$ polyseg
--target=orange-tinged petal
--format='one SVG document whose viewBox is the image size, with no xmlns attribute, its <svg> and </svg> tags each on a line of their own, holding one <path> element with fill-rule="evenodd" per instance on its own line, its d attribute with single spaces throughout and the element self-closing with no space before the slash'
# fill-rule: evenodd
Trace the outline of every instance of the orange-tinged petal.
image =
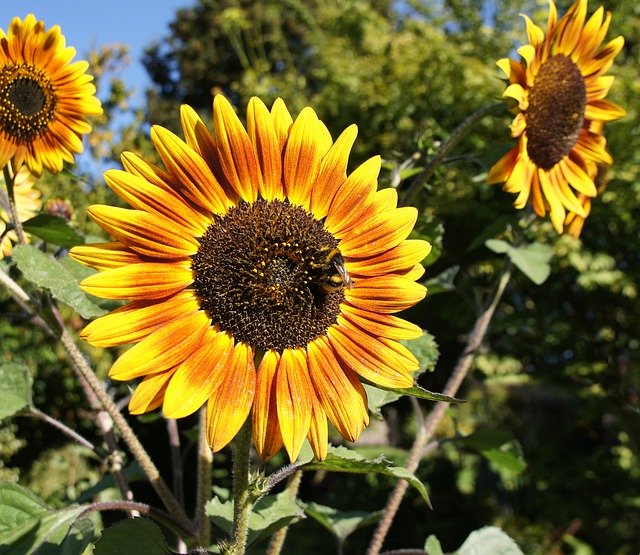
<svg viewBox="0 0 640 555">
<path fill-rule="evenodd" d="M 152 411 L 161 406 L 163 401 L 168 382 L 175 372 L 175 368 L 157 374 L 146 376 L 136 388 L 129 402 L 128 408 L 131 414 L 141 414 Z"/>
<path fill-rule="evenodd" d="M 358 218 L 359 213 L 363 212 L 372 200 L 377 187 L 377 180 L 381 167 L 381 160 L 380 156 L 375 156 L 359 166 L 342 184 L 336 193 L 331 203 L 325 222 L 325 227 L 334 234 L 338 235 L 352 224 L 352 220 Z"/>
<path fill-rule="evenodd" d="M 209 327 L 202 339 L 201 344 L 197 350 L 180 364 L 168 385 L 164 398 L 163 409 L 164 415 L 169 418 L 182 418 L 194 413 L 204 404 L 220 385 L 222 372 L 228 364 L 234 341 L 232 335 L 227 332 L 220 332 L 215 328 Z"/>
<path fill-rule="evenodd" d="M 273 117 L 275 131 L 280 147 L 280 151 L 283 152 L 289 136 L 290 129 L 293 123 L 293 120 L 284 102 L 281 98 L 277 98 L 274 103 L 271 110 Z"/>
<path fill-rule="evenodd" d="M 364 427 L 368 422 L 366 393 L 362 385 L 357 379 L 350 368 L 341 366 L 335 356 L 327 338 L 322 336 L 307 345 L 309 374 L 315 390 L 316 395 L 328 417 L 341 435 L 350 441 L 354 441 L 358 438 Z"/>
<path fill-rule="evenodd" d="M 513 170 L 519 155 L 519 150 L 517 147 L 512 149 L 506 154 L 495 164 L 492 167 L 489 171 L 487 177 L 487 181 L 489 184 L 505 182 Z"/>
<path fill-rule="evenodd" d="M 131 152 L 124 152 L 121 156 L 122 165 L 125 170 L 131 174 L 142 178 L 148 182 L 172 194 L 180 190 L 171 186 L 170 183 L 174 181 L 170 174 L 155 165 L 145 161 L 136 154 Z"/>
<path fill-rule="evenodd" d="M 128 300 L 159 299 L 173 294 L 183 289 L 194 281 L 189 262 L 184 265 L 161 263 L 140 263 L 102 271 L 83 280 L 80 285 L 85 292 L 107 299 Z"/>
<path fill-rule="evenodd" d="M 416 222 L 418 213 L 414 207 L 401 207 L 378 214 L 365 223 L 349 230 L 348 235 L 343 238 L 339 246 L 340 252 L 346 257 L 373 256 L 396 246 L 406 239 Z"/>
<path fill-rule="evenodd" d="M 136 343 L 160 327 L 164 326 L 176 319 L 180 319 L 198 310 L 199 305 L 197 300 L 191 291 L 183 291 L 166 299 L 153 300 L 133 301 L 90 323 L 82 330 L 81 338 L 95 346 L 106 347 Z"/>
<path fill-rule="evenodd" d="M 550 217 L 556 232 L 560 234 L 562 231 L 562 226 L 566 213 L 559 196 L 554 187 L 547 173 L 543 170 L 539 170 L 537 174 L 542 192 L 550 207 Z"/>
<path fill-rule="evenodd" d="M 346 267 L 350 274 L 371 277 L 406 269 L 412 267 L 417 263 L 423 260 L 428 255 L 431 250 L 431 246 L 426 240 L 409 240 L 404 241 L 395 247 L 384 252 L 376 256 L 363 258 L 350 258 L 346 264 Z"/>
<path fill-rule="evenodd" d="M 283 442 L 291 461 L 294 462 L 297 458 L 310 426 L 312 408 L 310 399 L 313 394 L 313 388 L 308 373 L 306 358 L 304 352 L 299 349 L 284 349 L 278 365 L 276 380 L 276 389 L 277 411 Z"/>
<path fill-rule="evenodd" d="M 259 191 L 263 188 L 262 177 L 258 164 L 256 152 L 247 133 L 228 100 L 220 94 L 214 98 L 214 139 L 218 153 L 219 164 L 226 178 L 242 199 L 250 203 L 256 200 Z"/>
<path fill-rule="evenodd" d="M 219 451 L 231 441 L 245 423 L 253 402 L 256 385 L 256 373 L 253 358 L 253 349 L 245 343 L 238 343 L 233 349 L 229 362 L 223 369 L 220 378 L 220 385 L 216 388 L 207 405 L 207 438 L 211 449 L 215 452 Z"/>
<path fill-rule="evenodd" d="M 162 161 L 173 179 L 175 188 L 182 194 L 196 205 L 207 211 L 218 214 L 224 214 L 231 203 L 212 171 L 199 154 L 176 135 L 159 126 L 153 126 L 151 130 L 151 139 Z"/>
<path fill-rule="evenodd" d="M 328 446 L 328 432 L 327 417 L 320 403 L 312 392 L 310 398 L 312 407 L 309 431 L 307 436 L 316 459 L 321 461 L 326 458 Z"/>
<path fill-rule="evenodd" d="M 250 99 L 247 111 L 247 128 L 250 139 L 257 153 L 257 157 L 262 175 L 260 194 L 265 200 L 284 199 L 284 193 L 282 185 L 282 150 L 275 131 L 274 117 L 260 99 L 254 97 Z"/>
<path fill-rule="evenodd" d="M 280 356 L 275 350 L 269 350 L 264 355 L 257 372 L 256 389 L 252 410 L 252 432 L 254 444 L 258 453 L 263 460 L 268 460 L 279 451 L 283 444 L 277 412 L 275 378 Z"/>
<path fill-rule="evenodd" d="M 154 331 L 143 340 L 121 355 L 115 362 L 109 372 L 109 376 L 113 379 L 124 381 L 151 374 L 156 374 L 180 364 L 194 353 L 210 324 L 210 320 L 204 312 L 199 311 L 170 322 L 166 325 Z"/>
<path fill-rule="evenodd" d="M 345 291 L 346 299 L 354 305 L 362 309 L 385 313 L 393 313 L 409 308 L 423 299 L 426 295 L 426 288 L 422 285 L 399 276 L 393 275 L 386 275 L 369 278 L 363 278 L 354 283 L 354 287 Z"/>
<path fill-rule="evenodd" d="M 189 234 L 196 237 L 203 234 L 211 220 L 203 214 L 190 206 L 177 196 L 149 182 L 142 178 L 120 170 L 108 170 L 104 175 L 106 184 L 122 199 L 129 203 L 133 208 L 161 215 L 175 222 Z"/>
<path fill-rule="evenodd" d="M 345 129 L 328 151 L 322 160 L 315 185 L 311 192 L 311 211 L 316 218 L 320 219 L 326 216 L 338 188 L 345 180 L 349 154 L 357 135 L 357 126 L 354 124 Z"/>
<path fill-rule="evenodd" d="M 160 258 L 178 258 L 187 257 L 196 253 L 199 245 L 198 240 L 186 230 L 168 218 L 160 215 L 122 208 L 99 205 L 94 205 L 88 208 L 88 212 L 92 219 L 110 234 L 136 252 L 143 255 Z"/>
<path fill-rule="evenodd" d="M 123 243 L 117 242 L 106 242 L 104 243 L 94 243 L 77 246 L 72 248 L 68 254 L 71 258 L 83 264 L 94 268 L 98 270 L 105 270 L 143 262 L 139 255 L 129 250 Z"/>
<path fill-rule="evenodd" d="M 366 380 L 374 384 L 384 387 L 400 388 L 411 387 L 414 383 L 411 374 L 411 370 L 398 363 L 395 353 L 375 338 L 364 333 L 351 326 L 347 329 L 342 326 L 334 325 L 328 329 L 327 334 L 331 345 L 341 361 Z"/>
<path fill-rule="evenodd" d="M 588 103 L 585 108 L 585 118 L 589 119 L 605 121 L 612 121 L 620 118 L 626 115 L 627 112 L 623 108 L 612 102 L 607 100 L 602 99 L 600 100 L 594 100 Z"/>
<path fill-rule="evenodd" d="M 283 177 L 286 195 L 292 203 L 302 206 L 306 209 L 309 209 L 312 188 L 315 184 L 321 161 L 326 152 L 319 143 L 318 138 L 319 133 L 318 118 L 312 108 L 306 107 L 298 116 L 291 127 L 284 154 Z"/>
<path fill-rule="evenodd" d="M 422 336 L 423 332 L 419 326 L 405 320 L 389 314 L 380 313 L 376 311 L 366 310 L 353 306 L 348 303 L 342 303 L 341 308 L 342 315 L 353 324 L 373 335 L 379 337 L 386 337 L 391 339 L 404 340 L 414 339 Z"/>
<path fill-rule="evenodd" d="M 598 194 L 592 178 L 581 167 L 568 157 L 567 157 L 559 164 L 559 168 L 566 182 L 579 192 L 590 197 L 594 197 Z"/>
</svg>

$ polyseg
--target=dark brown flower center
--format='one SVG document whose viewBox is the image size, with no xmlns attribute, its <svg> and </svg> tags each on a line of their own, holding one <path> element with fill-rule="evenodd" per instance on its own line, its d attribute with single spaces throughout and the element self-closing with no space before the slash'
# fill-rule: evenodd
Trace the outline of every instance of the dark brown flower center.
<svg viewBox="0 0 640 555">
<path fill-rule="evenodd" d="M 527 151 L 532 161 L 540 168 L 549 169 L 559 162 L 562 158 L 570 152 L 577 142 L 584 119 L 586 100 L 586 92 L 585 81 L 579 69 L 569 57 L 558 53 L 542 64 L 529 94 L 529 104 L 526 114 Z"/>
<path fill-rule="evenodd" d="M 10 63 L 0 67 L 0 128 L 5 134 L 8 139 L 17 144 L 25 144 L 31 142 L 47 130 L 50 123 L 55 117 L 58 100 L 54 86 L 43 71 L 30 64 L 19 65 Z"/>
<path fill-rule="evenodd" d="M 202 309 L 207 311 L 214 325 L 232 333 L 236 341 L 243 341 L 262 350 L 274 349 L 280 352 L 286 348 L 304 347 L 311 341 L 326 332 L 327 328 L 336 322 L 344 296 L 344 287 L 326 287 L 329 273 L 335 273 L 327 260 L 328 253 L 335 252 L 338 242 L 324 227 L 322 223 L 302 208 L 280 200 L 268 201 L 260 199 L 251 205 L 243 202 L 223 216 L 214 216 L 214 221 L 200 239 L 200 248 L 193 258 L 192 266 L 195 275 L 194 286 Z"/>
</svg>

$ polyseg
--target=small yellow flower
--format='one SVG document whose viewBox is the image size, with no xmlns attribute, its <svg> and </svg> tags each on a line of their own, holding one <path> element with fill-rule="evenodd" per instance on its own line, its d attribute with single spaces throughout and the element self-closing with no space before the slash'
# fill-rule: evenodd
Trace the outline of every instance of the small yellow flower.
<svg viewBox="0 0 640 555">
<path fill-rule="evenodd" d="M 70 62 L 76 53 L 74 48 L 65 46 L 65 39 L 57 25 L 46 32 L 43 21 L 36 21 L 34 14 L 30 14 L 22 21 L 17 17 L 12 20 L 7 33 L 0 29 L 0 169 L 10 162 L 16 171 L 25 163 L 33 175 L 40 176 L 44 168 L 54 173 L 62 170 L 64 161 L 74 163 L 74 154 L 83 151 L 81 135 L 91 132 L 91 127 L 85 117 L 103 113 L 100 102 L 95 96 L 95 87 L 92 82 L 92 76 L 85 74 L 89 64 L 84 61 Z"/>
<path fill-rule="evenodd" d="M 42 205 L 41 195 L 38 190 L 33 188 L 36 180 L 24 165 L 16 175 L 14 181 L 14 195 L 17 210 L 21 223 L 33 217 L 39 212 Z M 6 191 L 3 174 L 0 171 L 0 181 L 2 185 L 0 188 L 0 250 L 3 258 L 8 256 L 12 253 L 13 246 L 18 240 L 16 232 L 12 229 L 7 229 L 7 225 L 11 220 L 10 215 L 10 209 L 5 192 Z M 30 237 L 26 235 L 27 240 Z"/>
<path fill-rule="evenodd" d="M 214 132 L 213 136 L 193 110 L 184 105 L 181 112 L 185 142 L 161 126 L 152 128 L 151 138 L 165 168 L 156 167 L 131 153 L 123 154 L 124 171 L 107 171 L 106 182 L 132 209 L 91 206 L 90 216 L 116 239 L 112 242 L 73 248 L 72 257 L 101 271 L 81 282 L 85 291 L 106 298 L 127 300 L 128 304 L 86 326 L 82 336 L 93 345 L 108 346 L 137 343 L 114 363 L 109 376 L 120 381 L 141 378 L 128 408 L 136 415 L 161 406 L 167 418 L 187 417 L 207 402 L 207 436 L 214 452 L 228 444 L 251 414 L 254 443 L 260 455 L 267 460 L 284 445 L 292 461 L 296 459 L 306 436 L 319 460 L 327 455 L 327 418 L 346 439 L 354 441 L 368 423 L 367 400 L 360 378 L 379 386 L 410 388 L 419 361 L 398 340 L 420 337 L 420 328 L 393 315 L 424 299 L 426 288 L 414 282 L 424 273 L 420 262 L 431 249 L 426 241 L 406 239 L 418 217 L 416 208 L 398 208 L 395 189 L 376 190 L 381 161 L 376 155 L 347 175 L 348 157 L 357 132 L 354 124 L 334 140 L 311 108 L 305 108 L 294 121 L 281 99 L 270 110 L 256 97 L 249 102 L 246 130 L 225 98 L 218 95 L 214 101 Z"/>
<path fill-rule="evenodd" d="M 615 78 L 605 75 L 625 41 L 621 35 L 601 47 L 612 17 L 600 7 L 586 22 L 587 0 L 577 0 L 559 21 L 554 2 L 550 0 L 546 33 L 524 15 L 529 43 L 517 49 L 522 61 L 503 59 L 497 63 L 507 76 L 509 84 L 503 96 L 515 103 L 516 116 L 511 125 L 511 136 L 518 139 L 518 144 L 491 168 L 487 179 L 489 183 L 504 183 L 504 190 L 518 194 L 514 206 L 522 209 L 530 200 L 536 213 L 543 218 L 548 210 L 556 232 L 562 233 L 567 212 L 583 219 L 587 217 L 590 199 L 598 195 L 594 179 L 599 167 L 611 165 L 612 159 L 605 149 L 606 144 L 601 123 L 618 119 L 626 113 L 622 108 L 605 99 Z"/>
</svg>

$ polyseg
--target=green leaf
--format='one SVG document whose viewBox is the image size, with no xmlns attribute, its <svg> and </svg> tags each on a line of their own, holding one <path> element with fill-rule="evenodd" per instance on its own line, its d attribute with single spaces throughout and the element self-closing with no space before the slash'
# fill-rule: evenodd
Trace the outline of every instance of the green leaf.
<svg viewBox="0 0 640 555">
<path fill-rule="evenodd" d="M 429 391 L 414 383 L 414 386 L 410 388 L 385 388 L 381 386 L 374 386 L 377 388 L 384 390 L 384 391 L 396 393 L 400 395 L 407 395 L 422 399 L 434 401 L 440 401 L 452 403 L 466 403 L 464 400 Z"/>
<path fill-rule="evenodd" d="M 480 428 L 473 433 L 462 440 L 463 444 L 477 451 L 484 457 L 491 462 L 496 471 L 516 474 L 520 474 L 526 467 L 526 463 L 523 458 L 522 454 L 514 438 L 510 433 L 499 430 Z"/>
<path fill-rule="evenodd" d="M 287 490 L 275 495 L 264 496 L 255 504 L 249 517 L 249 523 L 248 544 L 251 545 L 270 536 L 278 530 L 305 518 L 304 512 L 296 502 L 295 498 Z M 219 498 L 215 497 L 206 504 L 205 511 L 214 524 L 230 535 L 233 519 L 233 501 L 221 502 Z"/>
<path fill-rule="evenodd" d="M 515 474 L 519 474 L 526 469 L 526 464 L 521 455 L 514 444 L 507 444 L 499 449 L 493 449 L 485 450 L 481 452 L 484 457 L 491 462 L 496 469 L 503 472 L 509 472 Z"/>
<path fill-rule="evenodd" d="M 156 555 L 170 555 L 176 553 L 167 546 L 160 528 L 155 522 L 147 518 L 135 518 L 121 521 L 110 527 L 102 532 L 102 537 L 96 542 L 94 555 L 116 555 L 133 554 Z"/>
<path fill-rule="evenodd" d="M 537 285 L 542 284 L 549 276 L 551 269 L 549 262 L 553 254 L 552 248 L 541 243 L 533 243 L 519 247 L 515 247 L 504 241 L 500 240 L 490 239 L 485 242 L 486 247 L 499 254 L 506 253 L 512 263 Z"/>
<path fill-rule="evenodd" d="M 456 276 L 459 271 L 460 267 L 459 265 L 455 265 L 448 268 L 439 274 L 427 280 L 424 284 L 427 288 L 427 292 L 429 297 L 442 293 L 453 291 L 455 288 L 454 281 Z"/>
<path fill-rule="evenodd" d="M 84 554 L 86 549 L 94 539 L 96 534 L 94 521 L 89 518 L 81 518 L 74 522 L 69 531 L 61 547 L 60 555 L 80 555 Z"/>
<path fill-rule="evenodd" d="M 62 218 L 47 214 L 40 214 L 24 222 L 23 227 L 27 232 L 53 244 L 68 248 L 84 243 L 84 238 L 79 234 Z"/>
<path fill-rule="evenodd" d="M 78 312 L 83 318 L 90 319 L 102 315 L 106 312 L 88 299 L 68 270 L 54 258 L 42 252 L 32 245 L 19 245 L 14 248 L 12 256 L 25 278 L 39 286 L 50 291 L 53 296 Z"/>
<path fill-rule="evenodd" d="M 31 395 L 32 377 L 27 367 L 22 364 L 8 364 L 0 365 L 0 420 L 13 415 L 32 404 Z"/>
<path fill-rule="evenodd" d="M 524 555 L 522 551 L 517 545 L 514 540 L 498 527 L 485 527 L 471 533 L 460 548 L 454 555 Z"/>
<path fill-rule="evenodd" d="M 303 503 L 305 513 L 323 526 L 339 539 L 341 543 L 345 541 L 349 535 L 358 529 L 375 523 L 379 520 L 383 513 L 382 511 L 371 512 L 361 511 L 351 511 L 343 512 L 331 507 L 320 505 L 312 502 L 310 503 Z"/>
<path fill-rule="evenodd" d="M 440 542 L 435 535 L 430 535 L 427 539 L 425 543 L 424 549 L 427 555 L 444 555 Z"/>
<path fill-rule="evenodd" d="M 366 459 L 356 452 L 345 447 L 337 447 L 329 446 L 327 456 L 324 461 L 312 461 L 305 464 L 300 468 L 303 470 L 319 470 L 339 472 L 358 473 L 376 473 L 404 480 L 418 491 L 431 509 L 431 505 L 426 488 L 418 478 L 403 467 L 393 466 L 393 463 L 382 457 L 374 459 Z"/>
<path fill-rule="evenodd" d="M 53 510 L 33 494 L 24 488 L 13 483 L 3 482 L 0 486 L 0 552 L 4 555 L 60 555 L 62 547 L 72 526 L 80 514 L 84 511 L 84 507 L 78 506 L 73 506 L 60 510 Z M 69 542 L 66 549 L 71 549 L 73 542 Z M 67 551 L 67 553 L 75 555 L 79 552 Z M 77 528 L 72 534 L 77 535 Z"/>
</svg>

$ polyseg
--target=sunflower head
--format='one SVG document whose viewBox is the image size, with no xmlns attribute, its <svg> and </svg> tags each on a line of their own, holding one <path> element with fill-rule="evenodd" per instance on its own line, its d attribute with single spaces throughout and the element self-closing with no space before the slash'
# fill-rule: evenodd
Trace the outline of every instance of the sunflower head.
<svg viewBox="0 0 640 555">
<path fill-rule="evenodd" d="M 377 155 L 347 174 L 348 157 L 356 136 L 356 126 L 348 127 L 335 141 L 311 108 L 305 108 L 294 121 L 281 99 L 269 109 L 255 97 L 249 102 L 245 129 L 226 98 L 215 96 L 213 135 L 192 108 L 182 106 L 183 140 L 164 128 L 154 127 L 150 135 L 164 167 L 157 167 L 128 152 L 123 155 L 124 171 L 107 171 L 106 182 L 132 209 L 92 206 L 89 215 L 114 237 L 115 241 L 73 248 L 72 257 L 101 271 L 81 283 L 86 291 L 107 298 L 127 300 L 126 305 L 86 326 L 82 336 L 93 344 L 107 346 L 138 343 L 119 358 L 110 370 L 111 378 L 123 380 L 141 378 L 128 408 L 136 414 L 162 407 L 166 417 L 185 417 L 207 403 L 207 436 L 214 451 L 225 446 L 250 416 L 256 450 L 267 460 L 284 445 L 293 461 L 307 437 L 318 459 L 326 455 L 329 420 L 346 439 L 354 441 L 368 423 L 366 395 L 360 379 L 385 387 L 410 387 L 419 362 L 398 340 L 419 337 L 421 329 L 393 314 L 421 301 L 426 289 L 415 282 L 424 272 L 420 262 L 431 249 L 426 241 L 406 239 L 418 217 L 415 208 L 398 208 L 395 189 L 376 190 L 381 161 Z"/>
<path fill-rule="evenodd" d="M 620 36 L 602 46 L 612 16 L 600 8 L 586 21 L 587 0 L 577 0 L 559 21 L 554 2 L 551 0 L 546 32 L 524 15 L 529 43 L 519 48 L 520 61 L 504 59 L 497 63 L 507 76 L 508 84 L 503 96 L 513 105 L 516 115 L 511 125 L 511 134 L 519 143 L 491 168 L 487 178 L 489 183 L 504 183 L 504 190 L 518 194 L 514 205 L 520 209 L 530 202 L 539 217 L 549 212 L 554 228 L 561 234 L 567 214 L 583 219 L 587 217 L 590 200 L 598 194 L 594 179 L 598 167 L 611 165 L 612 159 L 605 149 L 606 142 L 602 134 L 602 123 L 614 120 L 626 114 L 622 108 L 605 99 L 613 82 L 613 77 L 604 75 L 625 42 Z"/>
<path fill-rule="evenodd" d="M 42 204 L 40 191 L 34 188 L 36 179 L 28 170 L 24 165 L 15 176 L 13 185 L 14 189 L 15 203 L 20 221 L 23 222 L 33 217 L 40 211 Z M 0 248 L 1 258 L 8 257 L 11 253 L 13 248 L 13 244 L 17 242 L 18 238 L 15 231 L 9 227 L 10 217 L 9 218 L 10 210 L 8 203 L 8 199 L 4 195 L 4 191 L 0 189 Z M 2 184 L 2 189 L 5 187 L 3 175 L 0 172 L 0 181 Z"/>
<path fill-rule="evenodd" d="M 63 162 L 73 163 L 75 154 L 82 152 L 81 136 L 91 131 L 87 116 L 101 115 L 102 111 L 91 76 L 86 73 L 88 62 L 80 61 L 72 62 L 76 50 L 65 46 L 65 40 L 57 25 L 46 32 L 43 21 L 37 21 L 33 14 L 29 14 L 23 21 L 16 17 L 12 20 L 6 33 L 0 28 L 0 168 L 11 162 L 15 171 L 25 163 L 32 174 L 39 176 L 45 168 L 52 172 L 62 171 Z"/>
</svg>

